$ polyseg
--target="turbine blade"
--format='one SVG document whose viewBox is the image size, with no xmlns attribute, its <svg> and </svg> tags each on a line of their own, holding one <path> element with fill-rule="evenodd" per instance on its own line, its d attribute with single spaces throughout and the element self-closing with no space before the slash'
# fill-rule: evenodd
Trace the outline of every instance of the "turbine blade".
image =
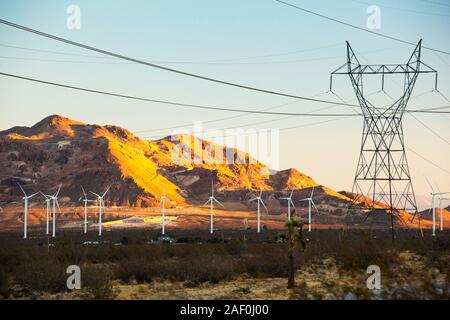
<svg viewBox="0 0 450 320">
<path fill-rule="evenodd" d="M 260 191 L 259 197 L 263 196 L 262 195 L 262 191 Z"/>
<path fill-rule="evenodd" d="M 57 191 L 54 196 L 57 197 L 58 196 L 62 186 L 62 184 L 60 184 Z"/>
<path fill-rule="evenodd" d="M 319 212 L 319 211 L 313 201 L 311 199 L 311 202 L 313 206 L 317 212 L 318 214 Z"/>
<path fill-rule="evenodd" d="M 91 191 L 90 192 L 95 195 L 99 198 L 100 198 L 102 197 L 98 194 Z"/>
<path fill-rule="evenodd" d="M 55 202 L 58 208 L 59 213 L 61 214 L 62 213 L 61 210 L 58 200 L 55 198 Z"/>
<path fill-rule="evenodd" d="M 313 186 L 310 198 L 312 199 L 314 192 L 315 186 Z"/>
<path fill-rule="evenodd" d="M 291 204 L 293 207 L 294 209 L 295 207 L 295 205 L 293 201 L 292 200 L 291 198 L 290 200 L 289 200 Z"/>
<path fill-rule="evenodd" d="M 213 197 L 214 195 L 214 188 L 213 181 L 211 178 L 211 193 Z"/>
<path fill-rule="evenodd" d="M 289 198 L 293 198 L 292 197 L 294 190 L 292 190 L 290 194 Z"/>
<path fill-rule="evenodd" d="M 210 203 L 211 199 L 208 199 L 210 200 L 206 200 L 208 201 L 204 203 L 203 206 L 205 206 Z"/>
<path fill-rule="evenodd" d="M 255 198 L 253 198 L 249 200 L 247 201 L 250 202 L 260 199 L 257 197 Z"/>
<path fill-rule="evenodd" d="M 102 196 L 102 198 L 106 195 L 109 190 L 111 186 L 112 185 L 109 185 L 106 190 Z"/>
<path fill-rule="evenodd" d="M 439 188 L 437 184 L 435 184 L 436 188 L 439 193 L 441 193 Z"/>
<path fill-rule="evenodd" d="M 83 194 L 84 194 L 85 199 L 87 199 L 87 196 L 84 188 L 82 187 L 84 186 L 81 186 Z"/>
<path fill-rule="evenodd" d="M 259 200 L 261 204 L 262 204 L 268 214 L 268 210 L 266 206 L 262 200 L 261 199 Z"/>
<path fill-rule="evenodd" d="M 225 208 L 223 204 L 216 199 L 214 198 L 212 199 L 218 204 L 224 208 Z"/>
<path fill-rule="evenodd" d="M 27 195 L 26 193 L 20 184 L 18 183 L 17 183 L 20 188 L 24 194 L 26 197 Z"/>
<path fill-rule="evenodd" d="M 434 192 L 434 190 L 430 182 L 426 176 L 425 177 L 425 178 L 428 184 L 432 191 L 433 194 Z"/>
<path fill-rule="evenodd" d="M 29 199 L 33 197 L 38 194 L 40 193 L 38 192 L 33 194 L 27 197 L 29 198 Z"/>
<path fill-rule="evenodd" d="M 300 202 L 304 201 L 308 201 L 311 199 L 307 198 L 304 198 L 306 199 L 297 200 Z"/>
</svg>

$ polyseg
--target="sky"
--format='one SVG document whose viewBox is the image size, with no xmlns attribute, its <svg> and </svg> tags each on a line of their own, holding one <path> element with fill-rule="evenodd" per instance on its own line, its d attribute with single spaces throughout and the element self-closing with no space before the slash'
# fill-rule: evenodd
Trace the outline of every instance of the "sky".
<svg viewBox="0 0 450 320">
<path fill-rule="evenodd" d="M 330 73 L 347 61 L 345 41 L 349 41 L 362 64 L 406 63 L 413 50 L 413 46 L 377 36 L 320 18 L 270 0 L 185 1 L 179 0 L 124 1 L 80 0 L 62 1 L 0 0 L 0 18 L 85 44 L 181 70 L 236 83 L 303 96 L 335 101 L 339 98 L 356 104 L 355 95 L 347 76 L 335 78 L 334 95 L 328 92 Z M 337 190 L 351 190 L 361 142 L 362 117 L 347 117 L 343 118 L 241 114 L 210 110 L 200 110 L 146 102 L 141 102 L 72 91 L 0 76 L 0 131 L 16 125 L 30 126 L 51 114 L 57 114 L 88 123 L 112 124 L 124 127 L 142 137 L 157 138 L 173 133 L 172 129 L 154 131 L 156 129 L 180 126 L 192 131 L 194 122 L 203 120 L 203 128 L 223 130 L 229 128 L 279 130 L 279 162 L 276 169 L 293 167 L 311 176 L 319 183 Z M 150 98 L 237 109 L 260 110 L 274 107 L 273 111 L 303 113 L 353 113 L 349 107 L 303 101 L 230 87 L 119 60 L 27 33 L 4 25 L 0 25 L 0 71 L 78 86 Z M 332 0 L 303 1 L 288 0 L 292 3 L 366 29 L 370 13 L 366 12 L 371 4 L 380 8 L 380 28 L 375 31 L 413 42 L 422 38 L 425 46 L 449 52 L 450 2 L 417 0 L 382 1 Z M 420 121 L 405 113 L 403 125 L 408 160 L 419 205 L 423 208 L 429 201 L 429 189 L 425 176 L 442 191 L 450 191 L 450 114 L 415 114 Z M 450 103 L 434 91 L 434 78 L 430 75 L 420 75 L 408 106 L 412 109 L 446 106 Z M 450 99 L 450 56 L 423 49 L 422 60 L 439 72 L 439 90 Z M 390 100 L 385 94 L 379 93 L 381 78 L 373 75 L 366 82 L 365 90 L 375 104 L 387 104 Z M 69 29 L 67 9 L 71 4 L 80 8 L 80 29 Z M 398 97 L 403 79 L 393 76 L 386 79 L 386 90 L 391 97 Z M 226 143 L 234 145 L 233 138 Z"/>
</svg>

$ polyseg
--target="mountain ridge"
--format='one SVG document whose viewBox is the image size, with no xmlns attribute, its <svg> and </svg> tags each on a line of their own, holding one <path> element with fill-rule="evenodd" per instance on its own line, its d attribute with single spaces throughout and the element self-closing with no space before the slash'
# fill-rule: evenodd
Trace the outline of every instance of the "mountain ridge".
<svg viewBox="0 0 450 320">
<path fill-rule="evenodd" d="M 50 115 L 30 127 L 17 126 L 0 132 L 0 156 L 2 177 L 0 183 L 0 200 L 7 201 L 20 195 L 14 184 L 19 181 L 28 187 L 54 189 L 61 182 L 67 194 L 76 196 L 68 196 L 73 203 L 80 193 L 80 184 L 89 190 L 98 191 L 106 189 L 107 185 L 112 184 L 109 200 L 112 204 L 127 206 L 145 207 L 158 205 L 161 196 L 165 194 L 170 200 L 168 205 L 185 205 L 198 195 L 210 192 L 210 179 L 214 179 L 214 186 L 220 192 L 237 192 L 241 191 L 254 192 L 259 190 L 276 191 L 320 187 L 311 177 L 292 168 L 278 171 L 274 171 L 244 152 L 236 149 L 218 145 L 188 134 L 188 141 L 184 141 L 175 136 L 169 136 L 156 140 L 142 140 L 126 129 L 117 126 L 88 124 L 58 115 Z M 185 162 L 173 163 L 173 150 L 179 147 L 193 151 Z M 222 155 L 224 159 L 230 150 L 236 154 L 231 163 L 215 163 L 211 157 L 215 155 Z M 194 142 L 201 145 L 201 154 L 195 154 Z"/>
</svg>

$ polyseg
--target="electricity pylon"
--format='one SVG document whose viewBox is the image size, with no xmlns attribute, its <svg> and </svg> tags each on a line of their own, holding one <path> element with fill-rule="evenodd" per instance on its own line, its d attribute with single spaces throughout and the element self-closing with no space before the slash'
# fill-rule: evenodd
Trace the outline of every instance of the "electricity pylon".
<svg viewBox="0 0 450 320">
<path fill-rule="evenodd" d="M 362 140 L 358 165 L 356 170 L 352 193 L 356 194 L 353 205 L 363 206 L 370 213 L 377 210 L 389 211 L 391 219 L 392 238 L 394 241 L 394 215 L 398 215 L 399 211 L 406 211 L 414 214 L 413 219 L 417 213 L 417 206 L 405 151 L 405 143 L 403 135 L 402 118 L 419 73 L 435 73 L 435 87 L 437 91 L 437 71 L 433 69 L 421 61 L 421 48 L 422 40 L 420 40 L 410 58 L 406 64 L 370 65 L 362 65 L 358 60 L 348 41 L 347 44 L 347 62 L 332 73 L 330 79 L 330 91 L 332 91 L 332 83 L 333 75 L 345 75 L 349 76 L 364 117 Z M 384 107 L 375 106 L 364 97 L 363 75 L 375 75 L 382 74 L 382 88 L 383 92 L 385 75 L 394 74 L 404 74 L 403 95 L 391 105 Z"/>
</svg>

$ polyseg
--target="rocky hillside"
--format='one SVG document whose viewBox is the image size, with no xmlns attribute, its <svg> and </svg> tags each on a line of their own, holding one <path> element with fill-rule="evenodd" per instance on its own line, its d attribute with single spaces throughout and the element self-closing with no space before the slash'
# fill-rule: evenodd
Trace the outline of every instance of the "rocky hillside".
<svg viewBox="0 0 450 320">
<path fill-rule="evenodd" d="M 29 192 L 40 190 L 46 193 L 53 192 L 62 183 L 61 203 L 69 203 L 77 201 L 81 195 L 81 185 L 86 189 L 99 193 L 106 189 L 108 185 L 112 184 L 108 199 L 109 205 L 145 207 L 158 205 L 161 195 L 165 194 L 170 200 L 172 206 L 189 204 L 210 191 L 211 178 L 219 194 L 226 195 L 230 200 L 244 198 L 247 194 L 261 190 L 268 192 L 310 188 L 319 185 L 310 177 L 293 169 L 275 172 L 246 153 L 208 142 L 192 136 L 171 136 L 155 141 L 145 141 L 135 136 L 128 130 L 115 126 L 103 126 L 87 124 L 56 115 L 45 118 L 31 127 L 16 127 L 0 132 L 0 201 L 5 202 L 17 201 L 21 195 L 16 183 L 22 183 Z M 348 198 L 327 188 L 323 187 L 333 197 L 346 202 Z M 228 159 L 228 161 L 209 161 L 213 159 Z"/>
</svg>

